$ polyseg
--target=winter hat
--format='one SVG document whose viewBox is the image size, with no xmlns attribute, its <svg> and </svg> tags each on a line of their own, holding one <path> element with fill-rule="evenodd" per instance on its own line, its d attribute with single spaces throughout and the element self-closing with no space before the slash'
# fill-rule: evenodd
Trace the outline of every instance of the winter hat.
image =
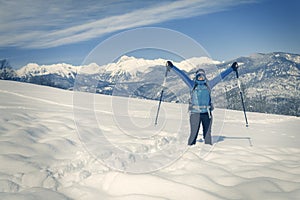
<svg viewBox="0 0 300 200">
<path fill-rule="evenodd" d="M 204 74 L 205 75 L 206 74 L 204 69 L 200 69 L 202 68 L 198 69 L 196 72 L 196 75 L 200 74 Z"/>
</svg>

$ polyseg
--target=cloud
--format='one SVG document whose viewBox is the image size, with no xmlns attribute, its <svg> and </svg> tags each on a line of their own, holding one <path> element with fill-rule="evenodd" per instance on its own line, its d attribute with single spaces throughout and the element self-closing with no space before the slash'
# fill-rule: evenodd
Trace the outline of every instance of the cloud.
<svg viewBox="0 0 300 200">
<path fill-rule="evenodd" d="M 155 1 L 126 1 L 122 0 L 108 1 L 110 0 L 98 1 L 91 0 L 83 1 L 50 1 L 46 5 L 44 2 L 36 0 L 25 0 L 23 1 L 0 1 L 1 5 L 0 20 L 0 47 L 4 47 L 13 46 L 25 48 L 32 48 L 36 49 L 53 47 L 81 42 L 100 37 L 106 34 L 121 30 L 154 24 L 176 19 L 187 18 L 199 15 L 202 15 L 227 9 L 234 5 L 248 2 L 250 1 L 220 0 L 213 1 L 209 0 Z"/>
</svg>

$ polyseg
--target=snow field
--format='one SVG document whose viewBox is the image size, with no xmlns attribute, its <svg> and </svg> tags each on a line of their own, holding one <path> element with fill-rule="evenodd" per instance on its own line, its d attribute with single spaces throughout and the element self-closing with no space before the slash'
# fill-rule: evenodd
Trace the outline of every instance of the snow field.
<svg viewBox="0 0 300 200">
<path fill-rule="evenodd" d="M 100 105 L 95 105 L 94 117 L 81 122 L 87 126 L 78 126 L 73 108 L 73 92 L 35 85 L 0 80 L 0 199 L 97 199 L 120 200 L 147 199 L 152 200 L 173 199 L 297 199 L 300 195 L 300 178 L 299 119 L 295 117 L 254 113 L 248 113 L 250 127 L 246 128 L 242 112 L 225 110 L 214 110 L 215 121 L 213 129 L 214 147 L 198 142 L 196 146 L 180 149 L 184 152 L 171 163 L 153 172 L 134 174 L 117 171 L 110 168 L 100 158 L 106 158 L 110 161 L 118 163 L 118 152 L 112 150 L 111 146 L 100 147 L 101 151 L 98 155 L 90 151 L 99 149 L 99 129 L 98 123 L 89 124 L 90 120 L 98 120 L 101 124 L 101 130 L 111 142 L 121 152 L 126 151 L 135 156 L 136 160 L 129 164 L 129 158 L 124 159 L 118 164 L 137 167 L 131 169 L 147 169 L 153 156 L 152 152 L 157 152 L 157 148 L 165 149 L 173 141 L 176 147 L 184 146 L 178 141 L 178 136 L 173 135 L 173 139 L 161 143 L 157 146 L 151 146 L 151 140 L 147 145 L 140 147 L 142 143 L 138 131 L 149 128 L 152 121 L 147 118 L 140 118 L 142 109 L 134 111 L 129 105 L 129 114 L 133 116 L 133 124 L 142 124 L 136 130 L 132 129 L 127 136 L 115 131 L 119 128 L 111 125 L 120 119 L 114 117 L 109 107 L 105 107 L 105 99 L 110 97 L 99 95 L 95 97 Z M 162 103 L 162 107 L 167 111 L 172 110 L 171 124 L 163 119 L 169 119 L 167 112 L 161 115 L 163 123 L 156 128 L 160 130 L 166 129 L 162 137 L 170 136 L 168 130 L 173 125 L 178 131 L 178 117 L 175 104 Z M 166 151 L 165 156 L 157 156 L 155 161 L 159 166 L 166 159 L 173 160 L 172 151 Z M 92 116 L 88 109 L 91 105 L 77 108 L 78 114 Z M 86 141 L 80 140 L 80 130 L 86 131 Z M 152 133 L 145 131 L 142 136 L 147 138 Z M 148 160 L 137 156 L 141 154 L 148 156 Z M 94 143 L 89 139 L 93 136 L 98 137 Z M 130 128 L 121 123 L 125 131 Z M 119 122 L 128 122 L 126 117 Z M 88 100 L 90 94 L 84 94 Z M 218 120 L 224 116 L 224 121 Z M 184 136 L 180 141 L 184 142 Z"/>
</svg>

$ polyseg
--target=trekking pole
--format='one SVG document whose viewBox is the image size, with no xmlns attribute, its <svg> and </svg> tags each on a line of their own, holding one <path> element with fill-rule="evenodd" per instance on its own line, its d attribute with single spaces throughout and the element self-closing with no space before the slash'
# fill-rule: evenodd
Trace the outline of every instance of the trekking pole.
<svg viewBox="0 0 300 200">
<path fill-rule="evenodd" d="M 169 70 L 167 67 L 165 74 L 162 86 L 162 88 L 159 101 L 158 107 L 156 115 L 155 123 L 155 127 L 157 125 L 158 117 L 159 113 L 162 100 L 165 86 L 166 84 L 166 82 L 167 74 Z"/>
<path fill-rule="evenodd" d="M 238 70 L 236 68 L 236 74 L 239 90 L 239 91 L 241 99 L 243 110 L 246 123 L 246 127 L 247 127 L 249 126 L 246 113 L 244 101 L 243 94 L 241 88 L 241 86 L 239 78 Z"/>
</svg>

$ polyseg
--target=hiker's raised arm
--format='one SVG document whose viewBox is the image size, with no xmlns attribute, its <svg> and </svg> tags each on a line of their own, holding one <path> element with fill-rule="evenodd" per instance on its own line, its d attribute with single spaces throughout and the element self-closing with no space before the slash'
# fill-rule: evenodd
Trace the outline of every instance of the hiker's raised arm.
<svg viewBox="0 0 300 200">
<path fill-rule="evenodd" d="M 222 72 L 221 73 L 221 74 L 217 76 L 210 81 L 209 80 L 209 84 L 210 88 L 213 88 L 214 87 L 226 77 L 232 72 L 237 70 L 238 66 L 239 67 L 237 62 L 234 62 L 229 68 Z"/>
<path fill-rule="evenodd" d="M 171 61 L 167 61 L 166 66 L 168 68 L 166 69 L 170 71 L 171 70 L 175 72 L 186 84 L 190 89 L 192 89 L 194 85 L 194 82 L 189 78 L 187 74 L 175 66 L 173 64 Z"/>
</svg>

